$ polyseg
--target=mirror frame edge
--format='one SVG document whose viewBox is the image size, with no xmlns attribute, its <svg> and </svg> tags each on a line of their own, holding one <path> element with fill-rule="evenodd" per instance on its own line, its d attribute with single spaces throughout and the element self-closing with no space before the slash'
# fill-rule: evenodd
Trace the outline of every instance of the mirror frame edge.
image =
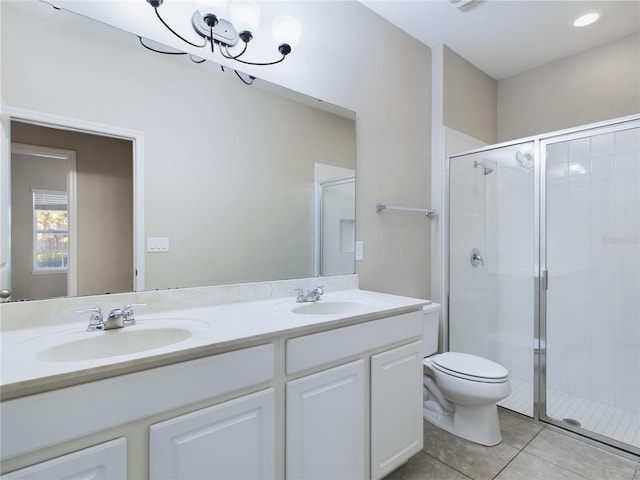
<svg viewBox="0 0 640 480">
<path fill-rule="evenodd" d="M 144 181 L 145 165 L 144 132 L 132 129 L 103 124 L 26 109 L 6 105 L 6 111 L 9 121 L 16 120 L 35 125 L 63 130 L 99 135 L 122 139 L 131 141 L 133 145 L 133 213 L 133 292 L 145 291 L 145 196 Z"/>
</svg>

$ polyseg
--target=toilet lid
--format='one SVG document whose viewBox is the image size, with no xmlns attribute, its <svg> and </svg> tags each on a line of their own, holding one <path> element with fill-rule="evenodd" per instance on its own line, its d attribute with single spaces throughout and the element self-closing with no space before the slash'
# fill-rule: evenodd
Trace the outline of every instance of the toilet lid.
<svg viewBox="0 0 640 480">
<path fill-rule="evenodd" d="M 431 358 L 434 366 L 444 372 L 465 378 L 475 379 L 479 381 L 485 380 L 494 381 L 505 380 L 508 376 L 508 370 L 497 363 L 487 359 L 473 355 L 456 352 L 446 352 Z"/>
</svg>

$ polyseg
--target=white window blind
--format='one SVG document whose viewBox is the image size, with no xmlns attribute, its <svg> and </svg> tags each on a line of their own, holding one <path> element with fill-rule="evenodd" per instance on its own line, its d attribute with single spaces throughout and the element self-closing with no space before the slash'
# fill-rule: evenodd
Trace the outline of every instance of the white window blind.
<svg viewBox="0 0 640 480">
<path fill-rule="evenodd" d="M 66 211 L 68 208 L 68 197 L 67 192 L 38 190 L 33 190 L 34 206 L 34 210 L 45 210 Z"/>
</svg>

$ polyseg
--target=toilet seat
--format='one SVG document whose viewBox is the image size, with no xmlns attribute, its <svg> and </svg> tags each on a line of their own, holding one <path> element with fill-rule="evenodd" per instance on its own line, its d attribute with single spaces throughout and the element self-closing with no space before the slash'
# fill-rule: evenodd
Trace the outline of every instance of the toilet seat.
<svg viewBox="0 0 640 480">
<path fill-rule="evenodd" d="M 499 383 L 506 382 L 508 377 L 508 370 L 497 363 L 487 359 L 473 355 L 456 352 L 445 352 L 445 353 L 433 356 L 429 359 L 429 366 L 445 374 L 471 381 L 485 383 Z M 424 363 L 427 364 L 427 358 Z"/>
</svg>

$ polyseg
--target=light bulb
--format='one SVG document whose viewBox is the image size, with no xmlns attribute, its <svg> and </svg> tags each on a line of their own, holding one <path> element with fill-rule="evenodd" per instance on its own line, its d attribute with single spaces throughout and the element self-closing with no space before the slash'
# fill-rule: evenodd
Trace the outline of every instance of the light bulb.
<svg viewBox="0 0 640 480">
<path fill-rule="evenodd" d="M 221 18 L 226 9 L 227 5 L 227 0 L 198 0 L 196 3 L 198 10 L 203 16 L 207 14 L 214 14 L 217 18 Z"/>
<path fill-rule="evenodd" d="M 228 19 L 233 24 L 235 29 L 239 32 L 247 32 L 254 33 L 258 28 L 260 16 L 260 9 L 256 1 L 237 0 L 230 3 Z"/>
<path fill-rule="evenodd" d="M 279 46 L 285 44 L 294 47 L 297 43 L 301 34 L 301 25 L 296 19 L 290 16 L 283 15 L 274 18 L 272 25 L 273 36 L 275 43 Z"/>
</svg>

